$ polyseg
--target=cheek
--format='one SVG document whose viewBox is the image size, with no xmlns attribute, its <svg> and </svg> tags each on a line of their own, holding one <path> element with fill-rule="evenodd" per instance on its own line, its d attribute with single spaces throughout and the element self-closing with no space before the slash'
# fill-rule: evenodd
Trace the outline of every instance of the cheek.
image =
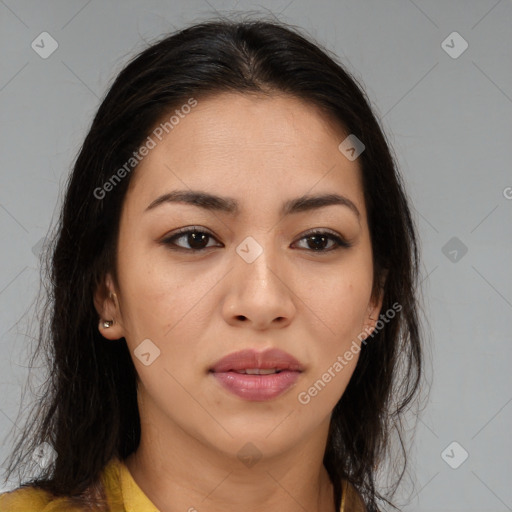
<svg viewBox="0 0 512 512">
<path fill-rule="evenodd" d="M 351 349 L 351 343 L 338 343 L 338 347 L 334 347 L 329 353 L 325 352 L 324 357 L 314 369 L 310 378 L 296 390 L 296 400 L 300 405 L 299 409 L 305 416 L 306 421 L 313 416 L 322 417 L 326 414 L 331 412 L 344 393 L 355 369 L 359 356 L 359 347 L 354 345 Z"/>
<path fill-rule="evenodd" d="M 345 279 L 341 277 L 335 281 L 329 291 L 322 295 L 317 304 L 328 328 L 321 327 L 322 333 L 318 332 L 314 337 L 322 342 L 317 344 L 316 350 L 317 354 L 311 378 L 307 383 L 308 387 L 297 390 L 303 394 L 297 396 L 299 403 L 313 405 L 312 412 L 316 407 L 319 414 L 327 410 L 332 410 L 343 394 L 352 376 L 359 358 L 361 345 L 360 336 L 369 298 L 369 286 L 353 279 Z M 329 336 L 323 336 L 324 332 L 328 332 Z"/>
<path fill-rule="evenodd" d="M 201 310 L 201 301 L 218 281 L 215 275 L 196 270 L 190 266 L 171 263 L 170 258 L 166 257 L 165 251 L 147 251 L 134 249 L 119 258 L 119 277 L 122 287 L 124 324 L 131 338 L 130 345 L 137 344 L 142 339 L 149 338 L 162 347 L 177 336 L 181 339 L 186 332 L 200 328 L 198 314 Z M 190 322 L 190 315 L 194 315 L 194 322 Z"/>
<path fill-rule="evenodd" d="M 176 274 L 165 272 L 160 263 L 140 246 L 130 243 L 121 236 L 120 239 L 117 265 L 120 287 L 123 324 L 127 332 L 126 338 L 130 345 L 135 345 L 145 338 L 160 338 L 166 318 L 163 314 L 164 311 L 173 311 L 174 307 L 171 299 L 176 295 L 173 291 L 176 286 Z"/>
<path fill-rule="evenodd" d="M 347 341 L 352 336 L 357 336 L 362 328 L 367 313 L 371 290 L 371 270 L 362 265 L 341 265 L 335 270 L 331 269 L 324 279 L 318 279 L 318 275 L 305 281 L 302 287 L 302 297 L 314 316 L 320 319 L 327 336 L 333 343 L 338 344 L 342 341 Z"/>
</svg>

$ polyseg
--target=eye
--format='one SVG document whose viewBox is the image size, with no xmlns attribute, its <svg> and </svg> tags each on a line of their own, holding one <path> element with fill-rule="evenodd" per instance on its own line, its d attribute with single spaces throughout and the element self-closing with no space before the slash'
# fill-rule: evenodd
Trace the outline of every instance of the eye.
<svg viewBox="0 0 512 512">
<path fill-rule="evenodd" d="M 209 241 L 216 240 L 212 234 L 202 228 L 193 226 L 195 227 L 182 228 L 170 236 L 162 240 L 163 244 L 169 246 L 174 250 L 181 250 L 191 252 L 199 252 L 217 245 L 209 245 Z M 305 240 L 307 247 L 301 247 L 313 252 L 322 253 L 329 252 L 341 248 L 349 248 L 352 244 L 348 242 L 336 233 L 324 230 L 312 231 L 301 237 L 298 242 Z M 181 239 L 184 244 L 188 245 L 188 247 L 175 243 Z M 325 247 L 331 242 L 331 247 Z"/>
<path fill-rule="evenodd" d="M 349 248 L 352 244 L 348 242 L 336 233 L 324 230 L 317 231 L 312 231 L 301 237 L 299 241 L 306 240 L 307 248 L 314 252 L 328 252 L 342 248 Z M 330 248 L 326 248 L 326 246 L 329 242 L 333 243 Z"/>
<path fill-rule="evenodd" d="M 179 230 L 173 235 L 162 240 L 162 244 L 169 245 L 174 250 L 180 250 L 196 252 L 212 247 L 212 245 L 208 245 L 208 241 L 214 239 L 213 235 L 206 231 L 205 231 L 198 227 L 193 227 L 191 228 L 183 228 Z M 182 238 L 189 247 L 184 247 L 174 243 Z"/>
</svg>

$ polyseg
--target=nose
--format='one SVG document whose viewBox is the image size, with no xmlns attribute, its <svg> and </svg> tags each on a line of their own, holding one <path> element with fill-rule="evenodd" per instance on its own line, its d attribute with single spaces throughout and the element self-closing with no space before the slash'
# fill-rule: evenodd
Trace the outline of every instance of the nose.
<svg viewBox="0 0 512 512">
<path fill-rule="evenodd" d="M 225 285 L 226 290 L 222 307 L 222 313 L 227 323 L 234 326 L 239 326 L 244 323 L 249 325 L 256 330 L 261 330 L 286 327 L 292 321 L 296 311 L 294 299 L 293 284 L 291 280 L 291 268 L 287 269 L 285 259 L 274 251 L 262 245 L 263 251 L 255 260 L 249 263 L 235 251 L 233 255 L 233 269 L 228 275 Z"/>
</svg>

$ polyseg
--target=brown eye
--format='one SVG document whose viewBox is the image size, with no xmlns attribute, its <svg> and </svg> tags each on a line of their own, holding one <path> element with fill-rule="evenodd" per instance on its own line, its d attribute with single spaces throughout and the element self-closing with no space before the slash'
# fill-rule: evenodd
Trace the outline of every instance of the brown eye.
<svg viewBox="0 0 512 512">
<path fill-rule="evenodd" d="M 214 239 L 213 235 L 205 231 L 195 228 L 185 228 L 170 236 L 161 241 L 163 244 L 173 246 L 175 247 L 170 247 L 178 250 L 199 251 L 215 246 L 208 245 L 208 242 Z M 182 240 L 181 244 L 185 244 L 185 246 L 175 243 L 179 240 Z"/>
<path fill-rule="evenodd" d="M 193 228 L 184 228 L 179 230 L 170 236 L 166 238 L 161 242 L 174 250 L 181 250 L 191 252 L 199 252 L 212 247 L 218 247 L 223 245 L 208 244 L 216 238 L 212 234 L 199 228 L 195 227 Z M 327 231 L 311 232 L 302 237 L 300 241 L 305 240 L 306 247 L 300 247 L 312 252 L 321 253 L 331 252 L 340 248 L 346 248 L 351 247 L 351 244 L 333 232 Z M 175 242 L 182 240 L 179 244 Z"/>
<path fill-rule="evenodd" d="M 329 231 L 318 231 L 316 232 L 311 232 L 302 237 L 300 240 L 306 240 L 307 247 L 305 248 L 315 252 L 329 252 L 341 248 L 346 248 L 351 247 L 351 244 L 336 234 Z M 327 248 L 329 242 L 333 242 L 331 246 Z"/>
</svg>

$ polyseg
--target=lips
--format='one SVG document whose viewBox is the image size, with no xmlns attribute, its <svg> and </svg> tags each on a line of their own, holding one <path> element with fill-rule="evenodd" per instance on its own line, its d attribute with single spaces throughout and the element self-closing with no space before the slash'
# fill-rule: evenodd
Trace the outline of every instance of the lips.
<svg viewBox="0 0 512 512">
<path fill-rule="evenodd" d="M 220 360 L 210 369 L 210 373 L 219 384 L 226 390 L 242 399 L 250 401 L 266 401 L 276 398 L 295 385 L 303 369 L 299 361 L 289 354 L 278 349 L 270 349 L 263 352 L 258 352 L 254 350 L 245 350 L 231 354 Z"/>
<path fill-rule="evenodd" d="M 270 370 L 274 369 L 278 372 L 285 370 L 303 372 L 302 366 L 298 360 L 289 354 L 279 349 L 269 349 L 262 352 L 258 352 L 254 350 L 244 350 L 230 354 L 217 362 L 209 371 L 216 373 L 233 372 L 244 372 L 254 374 L 257 372 L 247 372 L 247 370 Z"/>
</svg>

